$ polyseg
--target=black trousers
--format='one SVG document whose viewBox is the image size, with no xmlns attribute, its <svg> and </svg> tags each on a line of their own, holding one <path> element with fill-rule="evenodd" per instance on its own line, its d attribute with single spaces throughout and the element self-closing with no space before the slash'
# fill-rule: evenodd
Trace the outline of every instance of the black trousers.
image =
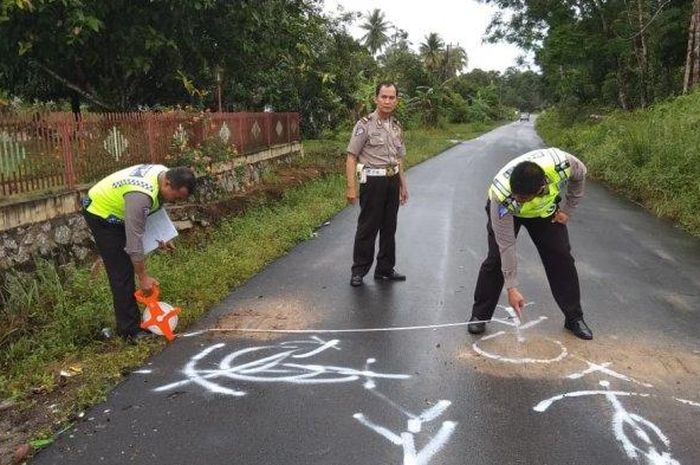
<svg viewBox="0 0 700 465">
<path fill-rule="evenodd" d="M 118 334 L 123 337 L 134 336 L 140 329 L 140 310 L 134 297 L 135 287 L 134 269 L 130 257 L 124 250 L 126 243 L 126 232 L 123 225 L 109 223 L 99 217 L 87 212 L 82 211 L 87 223 L 93 234 L 99 254 L 102 258 L 108 277 L 113 298 L 113 302 Z"/>
<path fill-rule="evenodd" d="M 522 218 L 514 217 L 515 234 L 517 235 L 521 226 L 525 227 L 537 249 L 545 269 L 546 275 L 555 300 L 568 321 L 575 321 L 582 318 L 583 314 L 580 301 L 580 290 L 578 276 L 570 246 L 567 227 L 563 224 L 551 222 L 552 216 L 545 218 Z M 488 241 L 488 254 L 481 266 L 474 295 L 474 303 L 471 316 L 481 320 L 489 320 L 495 311 L 504 283 L 504 279 L 501 268 L 501 258 L 489 215 L 489 205 L 487 204 L 486 211 L 488 219 L 487 223 Z"/>
<path fill-rule="evenodd" d="M 399 205 L 400 175 L 388 176 L 368 176 L 366 183 L 360 184 L 360 193 L 359 198 L 361 210 L 358 221 L 354 244 L 352 274 L 363 276 L 367 274 L 373 263 L 375 245 L 377 234 L 379 232 L 379 248 L 375 273 L 389 273 L 394 270 L 395 260 L 395 235 Z"/>
</svg>

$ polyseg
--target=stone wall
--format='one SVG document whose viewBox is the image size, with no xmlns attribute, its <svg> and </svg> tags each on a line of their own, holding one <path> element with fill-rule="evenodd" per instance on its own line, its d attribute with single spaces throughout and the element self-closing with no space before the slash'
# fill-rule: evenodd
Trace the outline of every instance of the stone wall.
<svg viewBox="0 0 700 465">
<path fill-rule="evenodd" d="M 30 265 L 34 257 L 50 258 L 60 262 L 71 260 L 83 261 L 94 252 L 94 240 L 80 212 L 80 201 L 90 186 L 82 186 L 73 191 L 47 195 L 35 199 L 0 203 L 0 271 Z M 186 208 L 167 208 L 178 229 L 187 229 L 195 224 L 208 225 L 210 219 L 196 215 L 198 206 L 224 198 L 234 193 L 242 193 L 262 180 L 266 172 L 279 163 L 288 164 L 297 156 L 304 156 L 300 142 L 277 146 L 223 163 L 212 166 L 209 175 L 199 185 L 194 201 Z"/>
</svg>

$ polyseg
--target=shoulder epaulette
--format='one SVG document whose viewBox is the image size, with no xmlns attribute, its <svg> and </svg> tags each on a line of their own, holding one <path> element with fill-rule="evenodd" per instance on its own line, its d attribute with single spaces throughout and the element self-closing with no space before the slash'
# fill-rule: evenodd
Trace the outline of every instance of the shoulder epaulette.
<svg viewBox="0 0 700 465">
<path fill-rule="evenodd" d="M 369 121 L 369 116 L 364 116 L 366 117 L 362 117 L 360 121 L 364 123 L 368 123 L 370 120 Z"/>
</svg>

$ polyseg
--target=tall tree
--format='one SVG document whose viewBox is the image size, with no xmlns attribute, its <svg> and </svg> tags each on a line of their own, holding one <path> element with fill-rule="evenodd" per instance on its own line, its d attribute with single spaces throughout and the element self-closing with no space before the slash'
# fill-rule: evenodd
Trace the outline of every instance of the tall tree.
<svg viewBox="0 0 700 465">
<path fill-rule="evenodd" d="M 687 51 L 684 80 L 683 88 L 683 92 L 686 93 L 693 87 L 700 82 L 700 0 L 695 0 L 691 14 L 689 30 Z"/>
<path fill-rule="evenodd" d="M 548 93 L 570 103 L 609 105 L 614 102 L 623 108 L 644 106 L 658 99 L 680 91 L 680 83 L 673 85 L 671 77 L 678 74 L 685 56 L 685 43 L 679 45 L 679 26 L 687 21 L 686 12 L 690 5 L 687 0 L 480 0 L 512 11 L 512 15 L 496 14 L 487 31 L 489 42 L 508 41 L 534 52 L 536 64 L 541 68 L 549 88 Z"/>
<path fill-rule="evenodd" d="M 443 62 L 445 46 L 444 42 L 438 33 L 428 33 L 425 39 L 426 40 L 419 45 L 419 52 L 428 71 L 435 74 L 436 72 Z"/>
<path fill-rule="evenodd" d="M 314 128 L 322 128 L 343 117 L 344 108 L 352 106 L 356 83 L 338 77 L 363 73 L 370 77 L 376 67 L 370 55 L 345 31 L 348 19 L 334 19 L 323 16 L 318 0 L 268 0 L 232 2 L 228 0 L 185 0 L 138 2 L 124 0 L 0 0 L 0 88 L 25 100 L 69 100 L 75 96 L 94 109 L 134 110 L 140 107 L 189 105 L 216 108 L 213 90 L 217 67 L 223 70 L 223 101 L 228 110 L 260 110 L 268 105 L 278 110 L 301 110 L 314 121 Z"/>
<path fill-rule="evenodd" d="M 380 9 L 376 8 L 372 12 L 368 12 L 365 23 L 360 26 L 360 27 L 368 32 L 361 38 L 363 43 L 368 49 L 373 56 L 386 45 L 389 40 L 388 34 L 391 24 L 385 20 L 385 15 Z"/>
<path fill-rule="evenodd" d="M 468 59 L 466 51 L 458 43 L 457 45 L 449 44 L 446 48 L 443 54 L 442 67 L 442 76 L 445 80 L 453 77 L 460 73 L 468 64 Z"/>
<path fill-rule="evenodd" d="M 382 66 L 382 75 L 398 84 L 401 94 L 406 95 L 413 95 L 418 86 L 426 85 L 430 83 L 430 78 L 421 59 L 410 47 L 407 41 L 401 40 L 387 47 L 384 52 L 379 58 L 379 62 Z"/>
</svg>

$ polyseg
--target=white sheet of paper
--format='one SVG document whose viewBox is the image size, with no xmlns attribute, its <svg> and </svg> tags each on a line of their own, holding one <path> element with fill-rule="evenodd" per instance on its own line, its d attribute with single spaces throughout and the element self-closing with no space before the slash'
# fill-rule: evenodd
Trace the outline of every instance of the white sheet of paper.
<svg viewBox="0 0 700 465">
<path fill-rule="evenodd" d="M 174 225 L 167 214 L 166 210 L 162 208 L 147 217 L 146 225 L 143 239 L 144 253 L 147 254 L 158 248 L 158 241 L 170 241 L 179 235 Z"/>
</svg>

